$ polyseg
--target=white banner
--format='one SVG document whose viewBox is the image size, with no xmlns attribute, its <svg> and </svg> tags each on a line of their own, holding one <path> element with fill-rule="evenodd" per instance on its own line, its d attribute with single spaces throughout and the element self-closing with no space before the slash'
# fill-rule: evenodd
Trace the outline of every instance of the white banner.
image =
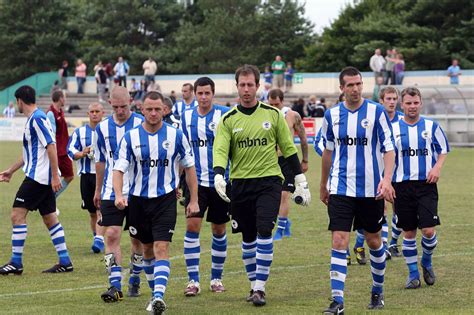
<svg viewBox="0 0 474 315">
<path fill-rule="evenodd" d="M 0 118 L 0 141 L 22 141 L 23 137 L 24 128 L 26 123 L 27 117 L 16 117 L 14 118 Z"/>
</svg>

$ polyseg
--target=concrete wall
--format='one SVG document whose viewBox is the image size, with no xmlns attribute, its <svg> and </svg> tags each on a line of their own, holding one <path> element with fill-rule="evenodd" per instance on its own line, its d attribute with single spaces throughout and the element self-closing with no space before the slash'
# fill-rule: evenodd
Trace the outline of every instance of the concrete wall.
<svg viewBox="0 0 474 315">
<path fill-rule="evenodd" d="M 234 74 L 221 74 L 191 75 L 160 75 L 156 76 L 156 81 L 160 84 L 162 92 L 168 94 L 174 89 L 179 97 L 182 84 L 189 82 L 192 83 L 200 76 L 208 76 L 214 80 L 216 84 L 216 94 L 237 94 L 234 77 Z M 339 93 L 338 73 L 300 73 L 303 79 L 301 83 L 294 83 L 292 92 L 296 94 L 335 94 Z M 406 71 L 403 86 L 428 86 L 449 85 L 449 78 L 444 70 L 434 70 L 430 71 Z M 460 85 L 474 86 L 474 70 L 463 70 L 460 79 Z M 363 72 L 362 74 L 364 81 L 364 92 L 370 92 L 373 90 L 375 81 L 372 72 Z M 94 77 L 88 77 L 85 87 L 85 93 L 96 93 L 96 85 Z M 77 89 L 76 79 L 73 76 L 68 79 L 68 88 L 69 92 L 75 93 Z M 130 79 L 142 80 L 143 76 L 129 76 L 127 86 L 131 86 Z M 261 82 L 264 82 L 262 77 Z"/>
</svg>

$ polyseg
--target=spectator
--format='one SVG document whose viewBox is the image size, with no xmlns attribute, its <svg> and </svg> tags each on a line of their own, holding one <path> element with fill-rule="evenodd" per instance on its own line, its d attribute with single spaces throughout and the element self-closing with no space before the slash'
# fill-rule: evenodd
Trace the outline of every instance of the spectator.
<svg viewBox="0 0 474 315">
<path fill-rule="evenodd" d="M 58 72 L 60 83 L 61 90 L 62 90 L 64 94 L 67 90 L 67 86 L 68 68 L 68 61 L 66 60 L 65 59 L 62 63 L 62 65 Z"/>
<path fill-rule="evenodd" d="M 58 90 L 62 90 L 60 85 L 59 80 L 55 80 L 53 84 L 53 85 L 50 90 L 50 94 L 51 94 L 55 91 Z"/>
<path fill-rule="evenodd" d="M 110 91 L 112 90 L 113 84 L 113 76 L 114 78 L 113 68 L 111 62 L 109 62 L 105 65 L 104 69 L 107 76 L 108 89 L 106 90 Z"/>
<path fill-rule="evenodd" d="M 280 89 L 282 88 L 284 83 L 284 79 L 283 74 L 284 76 L 285 63 L 282 61 L 281 56 L 277 55 L 274 62 L 272 63 L 271 68 L 273 72 L 273 75 L 275 82 L 274 86 Z"/>
<path fill-rule="evenodd" d="M 315 95 L 310 95 L 308 103 L 306 105 L 306 109 L 307 115 L 305 116 L 314 117 L 315 117 L 316 113 L 315 111 L 316 109 L 317 103 L 317 99 Z"/>
<path fill-rule="evenodd" d="M 459 77 L 462 73 L 461 72 L 460 66 L 458 65 L 458 61 L 457 59 L 453 59 L 452 61 L 452 65 L 448 68 L 447 73 L 448 77 L 450 77 L 450 84 L 454 85 L 458 85 L 459 83 Z"/>
<path fill-rule="evenodd" d="M 119 85 L 122 86 L 126 87 L 127 85 L 127 76 L 129 72 L 129 66 L 127 62 L 122 58 L 124 57 L 119 57 L 117 62 L 114 67 L 114 72 Z"/>
<path fill-rule="evenodd" d="M 289 62 L 288 61 L 284 75 L 285 79 L 285 92 L 287 92 L 291 91 L 292 87 L 292 82 L 294 74 L 294 69 L 292 68 L 292 64 Z"/>
<path fill-rule="evenodd" d="M 99 97 L 99 101 L 102 102 L 106 102 L 107 98 L 107 81 L 108 77 L 106 72 L 106 68 L 103 65 L 102 61 L 99 61 L 97 65 L 94 67 L 95 73 L 95 77 L 97 84 L 97 90 Z"/>
<path fill-rule="evenodd" d="M 141 99 L 143 95 L 143 85 L 141 85 L 145 83 L 144 79 L 143 81 L 142 79 L 141 82 L 136 82 L 136 80 L 137 79 L 133 78 L 131 80 L 131 87 L 130 94 L 134 101 L 135 100 L 141 100 Z"/>
<path fill-rule="evenodd" d="M 292 110 L 293 110 L 299 113 L 302 118 L 308 116 L 305 112 L 305 103 L 303 98 L 299 98 L 298 100 L 293 103 Z"/>
<path fill-rule="evenodd" d="M 376 83 L 374 87 L 372 98 L 373 101 L 375 102 L 379 102 L 379 93 L 383 84 L 384 84 L 384 77 L 379 76 L 379 77 L 376 78 Z"/>
<path fill-rule="evenodd" d="M 157 71 L 157 66 L 156 62 L 151 58 L 153 57 L 150 57 L 144 62 L 142 67 L 144 71 L 145 81 L 144 87 L 144 91 L 148 91 L 148 87 L 151 83 L 155 83 L 155 75 Z"/>
<path fill-rule="evenodd" d="M 402 85 L 403 83 L 405 68 L 405 63 L 402 54 L 397 54 L 396 61 L 396 65 L 395 63 L 394 69 L 396 80 L 396 85 Z"/>
<path fill-rule="evenodd" d="M 325 98 L 323 97 L 321 97 L 319 101 L 317 103 L 314 112 L 314 116 L 312 117 L 324 117 L 324 114 L 327 108 L 325 102 Z"/>
<path fill-rule="evenodd" d="M 131 111 L 132 111 L 138 114 L 143 115 L 142 112 L 142 105 L 141 100 L 134 100 L 131 105 Z"/>
<path fill-rule="evenodd" d="M 259 100 L 266 103 L 268 102 L 268 96 L 269 92 L 271 89 L 271 83 L 265 82 L 264 85 L 264 87 L 261 93 Z"/>
<path fill-rule="evenodd" d="M 176 93 L 173 89 L 170 94 L 169 98 L 172 100 L 173 104 L 176 103 L 177 97 L 176 98 Z"/>
<path fill-rule="evenodd" d="M 268 66 L 265 67 L 264 78 L 264 82 L 266 83 L 270 83 L 268 84 L 272 85 L 273 78 L 273 74 L 270 70 L 270 67 Z"/>
<path fill-rule="evenodd" d="M 86 80 L 86 75 L 87 65 L 80 59 L 78 59 L 76 65 L 75 71 L 75 75 L 77 83 L 77 94 L 83 94 L 84 92 L 84 87 Z"/>
<path fill-rule="evenodd" d="M 370 58 L 370 67 L 374 73 L 374 75 L 375 81 L 377 77 L 382 76 L 383 78 L 383 74 L 385 67 L 385 60 L 383 56 L 381 55 L 381 51 L 378 47 L 375 51 L 374 55 Z"/>
<path fill-rule="evenodd" d="M 387 49 L 387 54 L 385 58 L 386 62 L 385 67 L 385 76 L 384 85 L 390 85 L 388 84 L 394 85 L 396 80 L 395 79 L 395 74 L 393 70 L 395 65 L 396 56 L 397 52 L 395 48 L 391 49 Z"/>
<path fill-rule="evenodd" d="M 9 106 L 4 109 L 3 114 L 4 118 L 14 118 L 16 113 L 16 111 L 13 102 L 9 102 Z"/>
</svg>

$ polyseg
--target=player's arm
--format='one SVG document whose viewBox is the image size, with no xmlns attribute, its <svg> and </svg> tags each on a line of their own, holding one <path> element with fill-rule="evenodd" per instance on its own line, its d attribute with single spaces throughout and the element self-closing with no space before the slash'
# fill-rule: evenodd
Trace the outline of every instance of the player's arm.
<svg viewBox="0 0 474 315">
<path fill-rule="evenodd" d="M 95 205 L 97 209 L 100 209 L 101 195 L 101 190 L 103 185 L 103 181 L 105 172 L 106 151 L 104 138 L 102 133 L 100 130 L 99 124 L 96 129 L 97 136 L 94 143 L 95 149 L 94 151 L 98 153 L 95 157 L 96 179 L 96 184 L 94 196 L 93 200 Z"/>
<path fill-rule="evenodd" d="M 177 146 L 179 156 L 180 156 L 179 164 L 181 168 L 184 168 L 185 174 L 185 179 L 189 189 L 190 195 L 190 201 L 186 209 L 186 216 L 191 217 L 199 212 L 198 197 L 198 189 L 197 176 L 196 174 L 194 157 L 190 146 L 188 140 L 180 130 L 177 137 L 178 141 Z"/>
<path fill-rule="evenodd" d="M 433 132 L 432 130 L 433 138 L 433 145 L 434 149 L 438 155 L 437 161 L 433 167 L 428 174 L 427 179 L 427 183 L 435 183 L 439 180 L 440 174 L 448 153 L 450 150 L 448 142 L 446 136 L 443 131 L 439 125 L 435 123 L 433 126 Z"/>
<path fill-rule="evenodd" d="M 50 111 L 46 114 L 52 129 L 53 135 L 56 136 L 56 123 L 54 115 L 52 111 Z"/>
<path fill-rule="evenodd" d="M 305 173 L 308 169 L 308 143 L 306 134 L 303 122 L 298 112 L 292 111 L 295 115 L 295 122 L 294 126 L 299 138 L 300 138 L 300 143 L 302 152 L 302 156 L 301 167 L 303 173 Z"/>
<path fill-rule="evenodd" d="M 332 162 L 332 154 L 334 150 L 335 146 L 335 139 L 332 127 L 332 117 L 330 111 L 326 111 L 320 130 L 318 134 L 322 140 L 318 141 L 318 142 L 322 141 L 324 143 L 324 147 L 322 151 L 321 171 L 320 190 L 320 199 L 323 203 L 327 205 L 329 200 L 328 182 L 330 170 Z"/>
<path fill-rule="evenodd" d="M 122 192 L 123 188 L 123 175 L 129 170 L 131 155 L 131 149 L 130 142 L 131 144 L 130 134 L 126 133 L 120 142 L 116 152 L 115 151 L 114 158 L 113 175 L 112 179 L 115 196 L 115 206 L 120 210 L 126 209 L 124 208 L 128 206 L 128 200 L 124 197 Z"/>
<path fill-rule="evenodd" d="M 11 165 L 9 168 L 2 172 L 0 172 L 0 182 L 8 182 L 11 180 L 12 176 L 18 169 L 22 167 L 24 163 L 22 155 L 19 160 Z"/>
<path fill-rule="evenodd" d="M 220 121 L 217 127 L 215 140 L 213 146 L 213 168 L 215 176 L 214 179 L 215 188 L 220 197 L 226 202 L 230 202 L 230 200 L 226 194 L 226 187 L 227 183 L 225 179 L 225 171 L 228 164 L 229 158 L 230 147 L 232 134 L 230 123 L 225 120 L 227 113 Z"/>
<path fill-rule="evenodd" d="M 377 133 L 378 139 L 381 145 L 381 152 L 383 153 L 384 169 L 384 176 L 378 185 L 376 195 L 376 199 L 384 199 L 392 203 L 394 202 L 395 195 L 395 191 L 391 184 L 395 163 L 395 159 L 394 144 L 392 128 L 390 121 L 387 114 L 384 109 L 380 111 L 379 117 L 376 121 L 374 128 L 377 128 Z"/>
<path fill-rule="evenodd" d="M 306 178 L 304 174 L 297 154 L 297 150 L 294 144 L 292 135 L 282 113 L 279 111 L 276 123 L 277 139 L 278 145 L 284 157 L 295 176 L 295 190 L 292 196 L 292 198 L 296 203 L 304 206 L 308 206 L 311 200 L 311 196 Z"/>
<path fill-rule="evenodd" d="M 61 187 L 62 187 L 58 170 L 59 170 L 58 163 L 56 144 L 53 142 L 46 146 L 48 156 L 50 163 L 51 172 L 52 176 L 51 181 L 51 185 L 54 192 L 60 191 Z"/>
<path fill-rule="evenodd" d="M 427 183 L 437 183 L 440 177 L 441 170 L 443 166 L 447 156 L 447 152 L 446 154 L 440 154 L 437 161 L 433 167 L 429 172 L 427 178 Z"/>
</svg>

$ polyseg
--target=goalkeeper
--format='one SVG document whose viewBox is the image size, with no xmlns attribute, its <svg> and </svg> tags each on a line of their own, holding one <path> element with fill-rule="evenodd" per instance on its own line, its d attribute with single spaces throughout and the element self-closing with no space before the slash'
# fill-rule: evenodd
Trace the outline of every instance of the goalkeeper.
<svg viewBox="0 0 474 315">
<path fill-rule="evenodd" d="M 307 206 L 310 202 L 310 194 L 305 176 L 302 172 L 295 145 L 284 117 L 278 109 L 257 101 L 256 94 L 259 87 L 260 74 L 256 66 L 245 65 L 237 69 L 235 76 L 240 103 L 224 115 L 218 125 L 213 149 L 215 180 L 215 189 L 222 198 L 231 203 L 232 227 L 233 233 L 242 233 L 242 256 L 248 277 L 251 283 L 251 290 L 247 300 L 257 306 L 265 305 L 265 287 L 273 257 L 273 244 L 272 233 L 278 214 L 280 203 L 283 177 L 279 166 L 277 153 L 275 149 L 277 145 L 294 173 L 296 187 L 293 196 L 301 204 Z M 230 197 L 226 196 L 226 182 L 223 176 L 230 156 L 231 161 L 230 178 L 232 184 Z"/>
</svg>

